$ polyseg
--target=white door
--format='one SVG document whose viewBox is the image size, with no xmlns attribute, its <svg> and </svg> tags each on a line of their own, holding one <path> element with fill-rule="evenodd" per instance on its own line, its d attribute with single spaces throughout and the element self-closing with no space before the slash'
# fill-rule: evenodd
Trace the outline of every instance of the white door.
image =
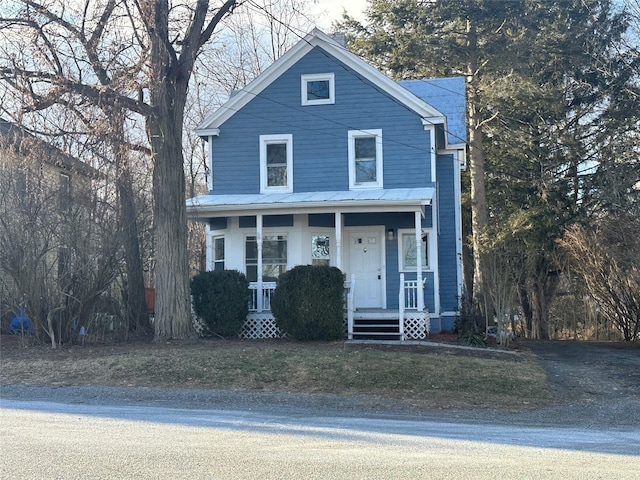
<svg viewBox="0 0 640 480">
<path fill-rule="evenodd" d="M 358 228 L 349 231 L 348 264 L 348 278 L 355 274 L 355 292 L 354 299 L 356 308 L 381 308 L 385 307 L 384 290 L 383 251 L 383 228 L 368 229 Z"/>
</svg>

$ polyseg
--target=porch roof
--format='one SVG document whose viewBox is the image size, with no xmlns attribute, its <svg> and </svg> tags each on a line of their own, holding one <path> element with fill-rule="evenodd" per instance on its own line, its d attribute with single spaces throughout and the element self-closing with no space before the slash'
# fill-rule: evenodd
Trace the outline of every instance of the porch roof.
<svg viewBox="0 0 640 480">
<path fill-rule="evenodd" d="M 246 215 L 273 212 L 294 214 L 298 213 L 359 212 L 409 212 L 422 211 L 422 207 L 431 204 L 435 190 L 432 186 L 421 188 L 375 189 L 344 191 L 301 192 L 297 193 L 245 194 L 219 195 L 203 195 L 187 200 L 187 210 L 190 217 L 196 219 L 224 216 Z"/>
</svg>

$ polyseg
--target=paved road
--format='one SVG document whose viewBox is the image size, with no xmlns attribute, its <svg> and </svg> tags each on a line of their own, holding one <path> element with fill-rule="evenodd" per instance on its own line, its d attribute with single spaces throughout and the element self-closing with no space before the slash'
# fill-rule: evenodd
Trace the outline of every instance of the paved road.
<svg viewBox="0 0 640 480">
<path fill-rule="evenodd" d="M 498 478 L 637 479 L 640 474 L 640 429 L 591 430 L 572 428 L 536 428 L 405 420 L 290 415 L 228 410 L 197 410 L 144 406 L 70 404 L 2 399 L 0 403 L 0 477 L 15 479 L 100 479 L 123 478 L 147 479 L 170 478 L 209 479 L 311 479 L 374 478 L 387 479 L 430 478 L 453 479 L 461 478 L 490 479 Z"/>
</svg>

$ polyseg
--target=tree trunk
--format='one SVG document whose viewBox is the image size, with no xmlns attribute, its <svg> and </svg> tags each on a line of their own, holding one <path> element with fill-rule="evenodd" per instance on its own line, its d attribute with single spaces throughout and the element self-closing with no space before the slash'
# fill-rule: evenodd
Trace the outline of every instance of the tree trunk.
<svg viewBox="0 0 640 480">
<path fill-rule="evenodd" d="M 479 101 L 478 88 L 478 78 L 477 35 L 474 25 L 468 20 L 467 25 L 467 46 L 469 50 L 469 56 L 467 80 L 468 101 L 467 105 L 469 126 L 469 158 L 471 191 L 472 241 L 474 264 L 472 300 L 474 305 L 486 318 L 492 310 L 489 297 L 486 293 L 483 273 L 486 265 L 485 256 L 482 250 L 481 239 L 487 225 L 487 206 L 485 188 L 485 156 L 482 141 L 482 119 L 478 110 Z"/>
<path fill-rule="evenodd" d="M 166 116 L 148 122 L 154 159 L 153 183 L 154 193 L 154 227 L 156 239 L 156 275 L 155 336 L 157 340 L 168 339 L 185 339 L 191 334 L 188 256 L 187 251 L 187 230 L 184 173 L 183 168 L 182 143 L 181 122 L 174 120 L 179 113 L 166 108 Z"/>
<path fill-rule="evenodd" d="M 123 234 L 124 255 L 127 274 L 127 311 L 130 323 L 137 331 L 146 330 L 150 327 L 145 292 L 142 261 L 140 251 L 138 224 L 137 220 L 132 177 L 127 164 L 121 166 L 116 183 L 118 189 L 120 204 L 120 216 L 121 230 Z"/>
</svg>

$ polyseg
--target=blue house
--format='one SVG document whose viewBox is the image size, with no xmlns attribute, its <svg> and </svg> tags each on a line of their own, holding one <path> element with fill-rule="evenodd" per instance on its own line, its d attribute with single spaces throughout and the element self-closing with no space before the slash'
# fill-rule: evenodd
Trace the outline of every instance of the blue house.
<svg viewBox="0 0 640 480">
<path fill-rule="evenodd" d="M 452 330 L 460 304 L 462 288 L 462 250 L 460 172 L 466 162 L 465 93 L 463 77 L 394 82 L 323 32 L 314 30 L 204 121 L 197 131 L 208 143 L 210 162 L 209 194 L 187 200 L 190 218 L 207 223 L 207 269 L 236 269 L 246 273 L 255 296 L 243 335 L 253 338 L 278 336 L 268 302 L 279 275 L 298 264 L 333 265 L 345 272 L 347 297 L 346 320 L 349 338 L 423 339 L 431 332 Z"/>
</svg>

